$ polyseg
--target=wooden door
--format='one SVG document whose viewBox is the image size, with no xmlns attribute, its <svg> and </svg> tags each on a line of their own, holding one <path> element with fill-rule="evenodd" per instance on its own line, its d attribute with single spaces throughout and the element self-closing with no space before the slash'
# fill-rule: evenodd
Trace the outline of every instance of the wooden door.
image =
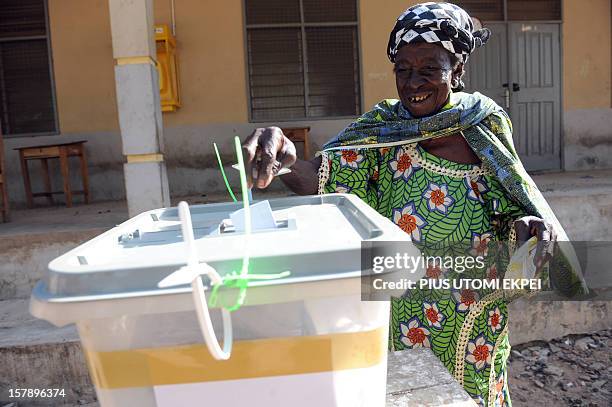
<svg viewBox="0 0 612 407">
<path fill-rule="evenodd" d="M 514 140 L 517 150 L 528 170 L 548 170 L 561 168 L 561 107 L 560 92 L 561 88 L 560 67 L 560 47 L 559 24 L 547 23 L 527 22 L 523 23 L 509 23 L 509 77 L 511 96 L 511 106 L 510 113 L 514 126 Z"/>
<path fill-rule="evenodd" d="M 502 107 L 506 108 L 504 88 L 502 85 L 507 82 L 508 74 L 507 51 L 506 45 L 507 41 L 507 32 L 505 23 L 490 23 L 485 26 L 491 30 L 491 37 L 485 46 L 477 49 L 470 57 L 465 67 L 465 74 L 463 78 L 466 87 L 465 91 L 470 92 L 477 91 L 493 99 Z"/>
<path fill-rule="evenodd" d="M 504 23 L 484 23 L 492 32 L 492 36 L 485 46 L 476 50 L 468 61 L 464 78 L 467 92 L 479 91 L 495 100 L 510 116 L 514 129 L 513 135 L 515 146 L 525 167 L 532 171 L 561 169 L 561 108 L 560 47 L 559 24 L 553 23 L 518 22 Z"/>
</svg>

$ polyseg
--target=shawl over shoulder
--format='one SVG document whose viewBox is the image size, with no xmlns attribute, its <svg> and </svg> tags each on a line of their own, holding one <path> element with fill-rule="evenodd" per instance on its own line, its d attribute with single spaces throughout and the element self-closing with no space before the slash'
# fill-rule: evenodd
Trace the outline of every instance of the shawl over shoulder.
<svg viewBox="0 0 612 407">
<path fill-rule="evenodd" d="M 578 259 L 566 233 L 536 185 L 524 168 L 513 145 L 512 136 L 512 125 L 507 113 L 491 99 L 477 92 L 471 94 L 460 92 L 451 94 L 450 107 L 428 117 L 420 118 L 412 118 L 399 100 L 391 99 L 384 100 L 345 129 L 323 147 L 324 151 L 360 148 L 374 148 L 397 145 L 446 136 L 461 132 L 472 149 L 486 167 L 492 170 L 510 197 L 524 208 L 526 213 L 542 218 L 553 226 L 559 243 L 549 264 L 549 274 L 551 286 L 565 296 L 587 295 L 588 289 L 582 275 Z"/>
</svg>

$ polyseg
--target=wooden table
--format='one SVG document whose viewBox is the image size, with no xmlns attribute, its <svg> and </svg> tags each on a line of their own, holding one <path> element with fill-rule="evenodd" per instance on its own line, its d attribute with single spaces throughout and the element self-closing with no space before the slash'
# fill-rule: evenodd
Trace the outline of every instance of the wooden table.
<svg viewBox="0 0 612 407">
<path fill-rule="evenodd" d="M 0 122 L 0 183 L 1 207 L 0 211 L 2 214 L 2 221 L 6 223 L 9 219 L 9 204 L 7 191 L 6 180 L 5 160 L 4 155 L 4 147 L 3 143 L 2 126 Z"/>
<path fill-rule="evenodd" d="M 283 128 L 281 129 L 285 136 L 293 142 L 302 142 L 304 145 L 303 153 L 304 155 L 303 160 L 311 160 L 310 150 L 309 137 L 309 133 L 310 127 L 293 127 L 291 128 Z"/>
<path fill-rule="evenodd" d="M 29 208 L 33 207 L 33 197 L 45 196 L 49 203 L 53 203 L 53 194 L 64 194 L 66 199 L 66 206 L 71 208 L 73 194 L 83 194 L 85 203 L 89 203 L 89 183 L 86 156 L 84 146 L 85 140 L 50 145 L 32 146 L 15 148 L 19 153 L 24 182 L 27 204 Z M 43 172 L 43 180 L 45 187 L 45 192 L 32 193 L 28 164 L 32 160 L 40 160 Z M 79 157 L 82 179 L 83 190 L 79 191 L 73 191 L 70 186 L 69 157 Z M 51 191 L 51 181 L 48 164 L 48 159 L 59 159 L 61 173 L 63 180 L 63 191 Z"/>
</svg>

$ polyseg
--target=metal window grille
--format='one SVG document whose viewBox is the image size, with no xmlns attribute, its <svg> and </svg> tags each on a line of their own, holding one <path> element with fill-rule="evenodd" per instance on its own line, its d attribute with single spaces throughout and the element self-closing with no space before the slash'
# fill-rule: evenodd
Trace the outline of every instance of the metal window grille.
<svg viewBox="0 0 612 407">
<path fill-rule="evenodd" d="M 477 17 L 483 21 L 556 21 L 561 20 L 561 0 L 452 0 L 451 2 L 456 4 L 463 8 L 472 16 Z M 506 7 L 506 12 L 503 11 Z"/>
<path fill-rule="evenodd" d="M 353 116 L 360 114 L 360 88 L 357 10 L 356 0 L 245 0 L 248 68 L 251 120 L 259 121 L 289 120 L 328 117 Z"/>
<path fill-rule="evenodd" d="M 52 82 L 47 22 L 46 0 L 0 0 L 0 120 L 2 124 L 2 133 L 6 136 L 16 135 L 47 134 L 57 132 L 53 86 Z"/>
<path fill-rule="evenodd" d="M 455 1 L 451 1 L 464 9 L 471 16 L 476 17 L 483 21 L 504 21 L 504 0 L 459 0 Z"/>
<path fill-rule="evenodd" d="M 561 0 L 508 0 L 507 10 L 508 14 L 508 19 L 512 21 L 560 20 L 562 19 L 562 10 Z"/>
</svg>

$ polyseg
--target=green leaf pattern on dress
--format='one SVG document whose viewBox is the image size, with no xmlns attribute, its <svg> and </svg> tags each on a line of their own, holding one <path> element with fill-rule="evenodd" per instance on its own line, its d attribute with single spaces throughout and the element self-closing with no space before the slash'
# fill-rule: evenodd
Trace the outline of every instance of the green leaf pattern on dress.
<svg viewBox="0 0 612 407">
<path fill-rule="evenodd" d="M 339 192 L 355 194 L 413 236 L 416 246 L 427 256 L 464 256 L 490 250 L 493 255 L 485 256 L 485 267 L 474 267 L 459 273 L 455 270 L 440 268 L 428 268 L 427 277 L 455 279 L 462 277 L 475 278 L 493 278 L 502 277 L 496 270 L 504 270 L 510 253 L 495 251 L 494 241 L 508 240 L 507 230 L 492 227 L 493 220 L 503 218 L 513 219 L 525 215 L 521 206 L 511 200 L 495 176 L 472 165 L 455 163 L 430 154 L 416 144 L 385 148 L 332 151 L 328 152 L 330 175 L 325 188 L 326 193 Z M 468 312 L 478 300 L 491 292 L 447 289 L 409 290 L 403 297 L 392 299 L 389 347 L 398 350 L 427 345 L 449 370 L 454 374 L 459 335 Z M 465 355 L 463 384 L 466 390 L 479 404 L 488 405 L 491 353 L 507 322 L 508 314 L 506 301 L 498 300 L 488 305 L 474 321 Z M 506 334 L 500 341 L 495 362 L 495 399 L 503 405 L 510 405 L 506 380 L 506 369 L 509 347 Z M 428 168 L 418 164 L 428 162 Z"/>
</svg>

